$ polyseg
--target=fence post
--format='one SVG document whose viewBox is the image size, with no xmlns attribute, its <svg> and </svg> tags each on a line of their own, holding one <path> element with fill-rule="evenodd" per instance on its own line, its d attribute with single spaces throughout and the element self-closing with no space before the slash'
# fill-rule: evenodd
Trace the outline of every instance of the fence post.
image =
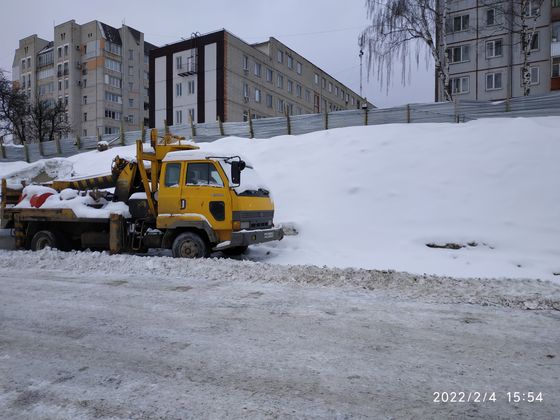
<svg viewBox="0 0 560 420">
<path fill-rule="evenodd" d="M 143 144 L 145 141 L 146 133 L 145 124 L 144 126 L 144 122 L 142 119 L 141 126 L 141 140 Z"/>
<path fill-rule="evenodd" d="M 55 143 L 57 151 L 57 154 L 60 155 L 62 154 L 60 140 L 57 136 L 57 138 L 55 138 Z"/>
<path fill-rule="evenodd" d="M 285 112 L 287 127 L 287 134 L 290 135 L 291 135 L 291 124 L 289 111 L 287 106 Z"/>
<path fill-rule="evenodd" d="M 76 135 L 76 142 L 75 144 L 78 150 L 82 149 L 81 148 L 81 140 L 80 135 Z"/>
<path fill-rule="evenodd" d="M 251 114 L 251 110 L 249 108 L 248 113 L 249 131 L 249 138 L 252 139 L 254 138 L 254 132 L 252 120 Z"/>
<path fill-rule="evenodd" d="M 0 152 L 3 159 L 6 159 L 6 153 L 4 143 L 4 137 L 2 136 L 0 136 Z"/>
<path fill-rule="evenodd" d="M 411 123 L 411 108 L 410 104 L 407 104 L 406 107 L 406 121 L 407 123 Z"/>
<path fill-rule="evenodd" d="M 454 100 L 454 110 L 455 122 L 458 123 L 459 123 L 459 103 L 458 98 L 455 97 Z"/>
<path fill-rule="evenodd" d="M 192 115 L 189 111 L 189 122 L 191 130 L 191 136 L 194 141 L 196 134 L 196 130 L 192 116 Z"/>
<path fill-rule="evenodd" d="M 221 136 L 225 136 L 225 134 L 223 124 L 220 116 L 218 116 L 217 120 L 220 134 Z"/>
<path fill-rule="evenodd" d="M 39 148 L 39 152 L 40 156 L 44 157 L 43 145 L 41 140 L 40 139 L 38 144 Z"/>
<path fill-rule="evenodd" d="M 362 109 L 364 109 L 364 125 L 367 126 L 368 124 L 368 116 L 369 110 L 367 106 L 366 107 Z"/>
<path fill-rule="evenodd" d="M 28 147 L 28 145 L 26 144 L 24 144 L 24 149 L 25 159 L 27 163 L 31 163 L 30 160 L 29 152 Z"/>
<path fill-rule="evenodd" d="M 102 140 L 101 139 L 100 127 L 97 127 L 97 141 L 98 143 Z"/>
<path fill-rule="evenodd" d="M 324 117 L 324 129 L 327 130 L 328 130 L 328 113 L 326 109 L 325 108 Z"/>
<path fill-rule="evenodd" d="M 125 137 L 124 126 L 124 122 L 123 118 L 121 118 L 120 127 L 120 145 L 123 146 L 125 145 Z"/>
<path fill-rule="evenodd" d="M 506 98 L 505 103 L 505 111 L 506 113 L 511 111 L 511 109 L 510 98 L 508 98 L 510 97 Z"/>
</svg>

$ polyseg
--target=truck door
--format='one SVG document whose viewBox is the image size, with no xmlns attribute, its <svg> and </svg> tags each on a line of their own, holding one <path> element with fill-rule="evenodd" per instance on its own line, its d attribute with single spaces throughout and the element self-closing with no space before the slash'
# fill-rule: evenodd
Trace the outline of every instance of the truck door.
<svg viewBox="0 0 560 420">
<path fill-rule="evenodd" d="M 162 170 L 158 194 L 158 212 L 160 215 L 165 214 L 178 214 L 186 211 L 180 207 L 185 207 L 185 203 L 182 198 L 181 180 L 184 179 L 184 162 L 165 162 Z"/>
<path fill-rule="evenodd" d="M 182 196 L 186 203 L 186 210 L 183 212 L 190 213 L 201 214 L 206 218 L 214 230 L 231 230 L 232 223 L 231 198 L 229 189 L 218 168 L 218 164 L 214 162 L 195 162 L 187 162 L 185 182 L 182 187 L 183 192 Z"/>
</svg>

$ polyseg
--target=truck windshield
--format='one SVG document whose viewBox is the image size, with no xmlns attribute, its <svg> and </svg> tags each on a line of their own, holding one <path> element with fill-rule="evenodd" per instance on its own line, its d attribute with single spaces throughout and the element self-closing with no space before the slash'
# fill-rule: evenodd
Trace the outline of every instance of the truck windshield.
<svg viewBox="0 0 560 420">
<path fill-rule="evenodd" d="M 270 194 L 269 189 L 260 178 L 257 172 L 248 164 L 241 173 L 241 179 L 239 187 L 235 187 L 234 189 L 237 194 L 241 196 L 255 196 L 268 197 Z M 223 160 L 219 160 L 221 165 L 228 178 L 230 183 L 232 183 L 231 176 L 231 164 Z"/>
</svg>

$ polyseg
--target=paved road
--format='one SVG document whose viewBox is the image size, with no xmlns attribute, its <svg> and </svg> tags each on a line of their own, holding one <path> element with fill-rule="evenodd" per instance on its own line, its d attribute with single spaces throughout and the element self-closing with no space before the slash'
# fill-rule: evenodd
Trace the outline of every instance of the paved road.
<svg viewBox="0 0 560 420">
<path fill-rule="evenodd" d="M 141 278 L 111 273 L 111 266 L 101 267 L 98 274 L 79 275 L 75 272 L 31 267 L 18 270 L 4 269 L 0 275 L 0 418 L 253 418 L 557 418 L 560 411 L 560 312 L 554 309 L 533 311 L 495 306 L 430 303 L 418 299 L 389 297 L 382 291 L 258 281 L 229 278 L 160 278 L 152 273 Z M 496 402 L 433 403 L 434 392 L 495 392 Z M 507 392 L 543 392 L 543 402 L 507 403 Z"/>
</svg>

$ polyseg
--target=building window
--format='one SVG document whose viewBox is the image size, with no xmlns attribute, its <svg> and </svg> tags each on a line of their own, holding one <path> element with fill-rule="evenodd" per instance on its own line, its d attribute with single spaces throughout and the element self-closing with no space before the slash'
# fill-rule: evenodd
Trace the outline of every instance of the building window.
<svg viewBox="0 0 560 420">
<path fill-rule="evenodd" d="M 261 101 L 261 90 L 257 88 L 255 88 L 255 102 L 260 103 Z"/>
<path fill-rule="evenodd" d="M 325 89 L 326 89 L 326 87 L 327 83 L 325 78 L 323 76 L 322 81 L 322 88 Z"/>
<path fill-rule="evenodd" d="M 87 87 L 87 79 L 84 78 L 82 81 L 82 86 L 83 88 Z"/>
<path fill-rule="evenodd" d="M 552 60 L 552 77 L 560 77 L 560 57 L 554 57 Z"/>
<path fill-rule="evenodd" d="M 83 137 L 87 137 L 88 133 L 87 135 L 87 129 L 83 129 Z"/>
<path fill-rule="evenodd" d="M 447 52 L 448 59 L 450 60 L 450 63 L 458 63 L 470 61 L 470 45 L 463 45 L 461 46 L 453 47 L 448 49 Z"/>
<path fill-rule="evenodd" d="M 193 80 L 190 81 L 189 80 L 187 84 L 188 88 L 188 94 L 191 95 L 195 93 L 195 81 Z"/>
<path fill-rule="evenodd" d="M 497 24 L 497 16 L 496 14 L 497 12 L 495 8 L 488 8 L 486 12 L 486 25 L 488 26 L 492 26 Z"/>
<path fill-rule="evenodd" d="M 58 91 L 61 91 L 62 89 L 62 80 L 58 80 Z M 24 86 L 23 86 L 24 88 L 26 87 Z"/>
<path fill-rule="evenodd" d="M 105 83 L 106 84 L 115 88 L 121 89 L 122 87 L 122 79 L 117 77 L 106 74 L 104 75 Z"/>
<path fill-rule="evenodd" d="M 453 19 L 453 32 L 457 32 L 464 31 L 468 30 L 469 26 L 469 15 L 467 14 L 468 15 L 455 16 Z"/>
<path fill-rule="evenodd" d="M 301 75 L 302 73 L 302 63 L 298 61 L 296 65 L 296 68 L 297 74 Z"/>
<path fill-rule="evenodd" d="M 534 32 L 531 38 L 531 44 L 530 49 L 533 50 L 538 50 L 539 48 L 540 43 L 539 40 L 539 32 Z"/>
<path fill-rule="evenodd" d="M 68 50 L 69 46 L 67 45 L 65 45 L 64 48 L 64 55 L 67 56 L 68 56 Z"/>
<path fill-rule="evenodd" d="M 122 116 L 121 112 L 113 110 L 106 109 L 105 112 L 105 118 L 108 118 L 113 120 L 120 121 Z"/>
<path fill-rule="evenodd" d="M 25 63 L 26 63 L 25 59 L 22 59 L 21 62 L 21 67 L 23 71 L 25 68 Z"/>
<path fill-rule="evenodd" d="M 129 91 L 133 91 L 134 85 L 134 83 L 132 82 L 130 82 L 128 83 Z"/>
<path fill-rule="evenodd" d="M 531 66 L 533 67 L 529 67 L 529 71 L 530 85 L 536 85 L 540 83 L 540 68 L 535 66 Z"/>
<path fill-rule="evenodd" d="M 182 95 L 182 83 L 177 83 L 176 86 L 176 97 L 181 97 Z"/>
<path fill-rule="evenodd" d="M 277 53 L 277 59 L 278 63 L 283 63 L 284 59 L 284 52 L 280 50 L 278 50 Z"/>
<path fill-rule="evenodd" d="M 107 101 L 116 103 L 121 104 L 122 102 L 122 96 L 111 92 L 106 91 L 105 98 Z"/>
<path fill-rule="evenodd" d="M 249 67 L 249 60 L 247 56 L 243 56 L 243 70 L 248 71 Z"/>
<path fill-rule="evenodd" d="M 281 74 L 277 74 L 277 88 L 283 89 L 284 79 L 282 75 Z"/>
<path fill-rule="evenodd" d="M 273 96 L 271 94 L 267 94 L 266 97 L 266 105 L 268 108 L 272 108 L 273 106 Z"/>
<path fill-rule="evenodd" d="M 496 39 L 498 40 L 494 40 L 486 42 L 486 58 L 492 58 L 502 56 L 503 50 L 503 44 L 501 39 Z"/>
<path fill-rule="evenodd" d="M 333 90 L 333 86 L 332 82 L 329 82 L 328 85 L 328 90 L 331 94 Z"/>
<path fill-rule="evenodd" d="M 87 120 L 87 112 L 84 112 L 83 115 L 83 121 L 86 122 Z"/>
<path fill-rule="evenodd" d="M 122 46 L 118 44 L 110 42 L 107 41 L 105 44 L 105 51 L 109 52 L 116 55 L 122 55 Z"/>
<path fill-rule="evenodd" d="M 298 84 L 296 86 L 296 96 L 300 98 L 302 97 L 302 86 Z"/>
<path fill-rule="evenodd" d="M 293 82 L 290 80 L 288 80 L 287 83 L 287 87 L 288 93 L 293 93 Z"/>
<path fill-rule="evenodd" d="M 254 75 L 258 77 L 261 77 L 261 64 L 259 63 L 255 63 L 254 66 Z"/>
<path fill-rule="evenodd" d="M 316 72 L 314 75 L 314 83 L 317 85 L 319 85 L 319 76 Z"/>
<path fill-rule="evenodd" d="M 493 90 L 497 90 L 502 89 L 502 73 L 490 73 L 486 74 L 486 90 L 488 91 Z"/>
<path fill-rule="evenodd" d="M 58 47 L 57 50 L 57 57 L 60 58 L 62 57 L 62 47 Z"/>
<path fill-rule="evenodd" d="M 272 83 L 273 81 L 273 72 L 272 70 L 267 68 L 266 71 L 266 78 L 267 82 Z"/>
<path fill-rule="evenodd" d="M 247 83 L 244 83 L 243 86 L 243 97 L 247 99 L 249 98 L 249 87 Z"/>
<path fill-rule="evenodd" d="M 195 121 L 195 109 L 193 108 L 191 108 L 188 110 L 190 121 L 193 122 Z"/>
<path fill-rule="evenodd" d="M 282 99 L 278 98 L 277 101 L 277 112 L 282 113 L 284 112 L 284 101 Z"/>
<path fill-rule="evenodd" d="M 105 60 L 105 66 L 107 69 L 115 71 L 120 73 L 121 71 L 122 73 L 122 66 L 120 62 L 107 58 Z"/>
<path fill-rule="evenodd" d="M 129 54 L 128 53 L 129 57 L 129 60 L 133 60 L 134 58 L 134 51 L 131 49 L 128 50 Z"/>
<path fill-rule="evenodd" d="M 69 64 L 68 62 L 64 62 L 64 69 L 63 74 L 66 75 L 64 76 L 69 75 Z"/>
<path fill-rule="evenodd" d="M 64 87 L 65 89 L 69 89 L 69 79 L 67 78 L 65 79 L 64 80 Z"/>
<path fill-rule="evenodd" d="M 130 76 L 134 76 L 134 68 L 133 66 L 129 66 L 128 69 L 128 75 Z"/>
<path fill-rule="evenodd" d="M 83 104 L 86 105 L 87 103 L 87 96 L 83 96 Z"/>
<path fill-rule="evenodd" d="M 464 94 L 469 92 L 469 82 L 470 80 L 468 76 L 467 77 L 453 78 L 450 80 L 451 88 L 453 94 Z"/>
<path fill-rule="evenodd" d="M 305 91 L 305 98 L 306 102 L 311 102 L 311 91 L 307 89 Z"/>
<path fill-rule="evenodd" d="M 27 67 L 30 68 L 31 68 L 31 59 L 29 56 L 27 59 Z"/>
<path fill-rule="evenodd" d="M 130 108 L 134 107 L 134 100 L 133 98 L 129 98 L 129 106 Z"/>
<path fill-rule="evenodd" d="M 182 110 L 178 110 L 176 111 L 175 120 L 175 124 L 182 124 L 183 122 L 183 115 Z"/>
<path fill-rule="evenodd" d="M 540 16 L 540 5 L 543 1 L 535 0 L 529 0 L 526 4 L 525 15 L 528 17 L 536 17 Z"/>
<path fill-rule="evenodd" d="M 65 95 L 64 100 L 64 105 L 68 105 L 69 101 L 69 99 L 68 95 Z"/>
<path fill-rule="evenodd" d="M 335 95 L 338 97 L 340 95 L 339 88 L 337 85 L 335 88 Z"/>
<path fill-rule="evenodd" d="M 287 56 L 287 62 L 288 68 L 293 69 L 293 65 L 294 61 L 292 56 L 288 55 Z"/>
</svg>

